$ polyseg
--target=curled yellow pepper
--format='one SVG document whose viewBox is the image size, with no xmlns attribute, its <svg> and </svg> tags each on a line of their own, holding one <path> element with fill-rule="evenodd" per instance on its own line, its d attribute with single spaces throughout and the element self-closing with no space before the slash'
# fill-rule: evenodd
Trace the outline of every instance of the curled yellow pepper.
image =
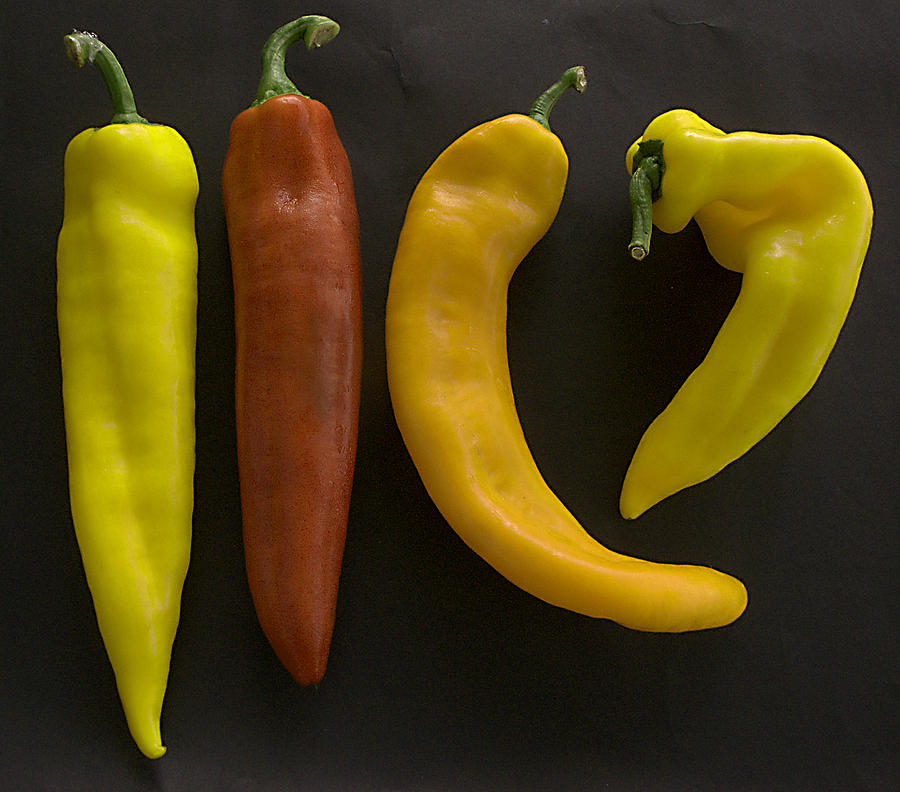
<svg viewBox="0 0 900 792">
<path fill-rule="evenodd" d="M 852 303 L 871 232 L 873 207 L 864 177 L 852 160 L 834 144 L 817 137 L 739 132 L 726 134 L 688 110 L 671 110 L 654 119 L 627 153 L 634 217 L 633 256 L 641 260 L 648 252 L 651 226 L 673 234 L 695 219 L 715 260 L 725 268 L 744 274 L 739 295 L 704 359 L 642 437 L 625 477 L 619 503 L 622 515 L 632 519 L 673 493 L 708 479 L 760 441 L 810 391 L 831 352 Z"/>
<path fill-rule="evenodd" d="M 548 603 L 639 630 L 675 632 L 720 626 L 735 620 L 746 607 L 746 590 L 739 580 L 707 567 L 654 563 L 619 554 L 601 545 L 590 536 L 545 483 L 529 451 L 515 407 L 507 356 L 506 321 L 508 284 L 519 263 L 550 227 L 562 202 L 569 162 L 560 140 L 548 129 L 547 114 L 557 96 L 569 86 L 583 88 L 583 71 L 576 66 L 538 100 L 529 116 L 514 113 L 475 127 L 451 144 L 423 175 L 410 200 L 391 275 L 386 315 L 387 367 L 390 393 L 398 426 L 427 491 L 448 523 L 475 552 L 513 583 Z"/>
<path fill-rule="evenodd" d="M 71 508 L 75 531 L 103 642 L 110 660 L 129 729 L 138 748 L 151 759 L 163 755 L 160 718 L 190 552 L 193 502 L 194 446 L 194 376 L 197 292 L 197 246 L 193 220 L 199 180 L 187 142 L 171 127 L 148 123 L 137 114 L 130 88 L 113 53 L 91 34 L 75 33 L 65 37 L 69 55 L 79 66 L 92 61 L 105 77 L 116 111 L 112 124 L 82 131 L 68 145 L 65 157 L 65 207 L 57 254 L 58 322 Z"/>
</svg>

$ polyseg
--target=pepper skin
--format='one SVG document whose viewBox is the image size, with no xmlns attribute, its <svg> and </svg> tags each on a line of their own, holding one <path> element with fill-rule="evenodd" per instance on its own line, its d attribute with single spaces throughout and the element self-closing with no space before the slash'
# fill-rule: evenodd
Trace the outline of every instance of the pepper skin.
<svg viewBox="0 0 900 792">
<path fill-rule="evenodd" d="M 140 750 L 151 759 L 162 755 L 160 717 L 190 552 L 193 502 L 194 442 L 194 378 L 197 289 L 197 248 L 193 219 L 199 183 L 191 151 L 182 137 L 171 127 L 146 123 L 135 111 L 132 94 L 113 54 L 91 34 L 74 33 L 65 38 L 69 55 L 79 66 L 92 61 L 105 77 L 117 112 L 110 126 L 82 131 L 66 148 L 64 221 L 58 239 L 58 322 L 71 507 L 75 530 L 102 638 L 112 665 L 129 729 Z"/>
<path fill-rule="evenodd" d="M 625 158 L 634 183 L 645 169 L 658 184 L 658 201 L 643 200 L 638 200 L 636 214 L 650 219 L 636 219 L 635 258 L 644 258 L 652 223 L 665 233 L 676 233 L 694 217 L 715 260 L 727 269 L 744 274 L 739 296 L 705 357 L 642 437 L 625 477 L 620 500 L 621 515 L 631 519 L 677 491 L 710 478 L 761 440 L 808 393 L 820 374 L 848 315 L 869 241 L 873 215 L 872 203 L 863 174 L 844 152 L 829 142 L 812 136 L 739 132 L 726 134 L 688 110 L 672 110 L 653 120 Z M 651 140 L 662 153 L 665 175 L 659 175 L 651 150 L 646 169 L 639 148 L 646 150 Z"/>
<path fill-rule="evenodd" d="M 284 49 L 302 35 L 309 49 L 335 37 L 339 26 L 327 18 L 307 15 L 278 29 L 264 47 L 263 72 L 256 104 L 234 120 L 222 180 L 234 284 L 236 336 L 236 420 L 246 568 L 257 615 L 264 632 L 283 665 L 301 685 L 317 684 L 323 677 L 330 651 L 355 461 L 361 373 L 361 270 L 358 221 L 350 165 L 326 106 L 299 94 L 284 74 Z"/>
<path fill-rule="evenodd" d="M 548 603 L 644 631 L 676 632 L 722 626 L 736 619 L 746 607 L 746 589 L 737 579 L 706 567 L 654 563 L 621 555 L 595 542 L 546 485 L 529 451 L 516 412 L 507 358 L 506 321 L 508 284 L 519 263 L 550 227 L 562 201 L 569 164 L 562 144 L 546 125 L 547 112 L 567 86 L 584 87 L 583 70 L 570 69 L 533 107 L 531 116 L 510 114 L 472 129 L 447 148 L 424 174 L 409 203 L 391 275 L 386 318 L 387 366 L 391 399 L 399 429 L 426 488 L 440 512 L 467 545 L 515 585 Z"/>
</svg>

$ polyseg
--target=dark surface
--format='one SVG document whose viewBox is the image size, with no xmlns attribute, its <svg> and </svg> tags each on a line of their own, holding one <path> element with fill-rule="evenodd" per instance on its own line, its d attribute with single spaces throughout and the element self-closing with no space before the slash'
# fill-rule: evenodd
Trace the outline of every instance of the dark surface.
<svg viewBox="0 0 900 792">
<path fill-rule="evenodd" d="M 2 247 L 4 462 L 3 478 L 0 786 L 9 790 L 667 790 L 893 790 L 899 788 L 898 761 L 898 343 L 898 6 L 894 1 L 830 3 L 600 2 L 338 2 L 307 8 L 284 2 L 39 2 L 4 10 Z M 97 31 L 123 61 L 143 116 L 175 126 L 192 145 L 200 174 L 196 512 L 193 551 L 163 717 L 167 755 L 154 763 L 140 756 L 127 732 L 85 583 L 69 514 L 55 314 L 55 248 L 63 207 L 62 162 L 67 141 L 86 126 L 105 124 L 111 111 L 99 75 L 69 64 L 60 40 L 72 27 Z M 552 121 L 571 158 L 569 187 L 556 223 L 519 269 L 510 289 L 509 334 L 511 369 L 522 423 L 544 477 L 592 534 L 612 548 L 645 558 L 708 564 L 742 578 L 751 594 L 745 616 L 722 630 L 676 636 L 642 634 L 553 608 L 511 586 L 465 547 L 433 508 L 406 453 L 392 416 L 384 371 L 383 318 L 392 257 L 408 198 L 424 169 L 458 134 L 491 117 L 522 110 L 569 65 L 585 65 L 589 90 L 563 98 Z M 301 88 L 329 104 L 353 166 L 362 227 L 366 354 L 356 481 L 330 667 L 319 689 L 300 689 L 278 663 L 258 627 L 244 578 L 234 443 L 232 293 L 219 181 L 230 122 L 255 96 L 259 48 L 275 26 L 310 11 L 339 20 L 342 35 L 315 54 L 292 48 L 287 70 Z M 739 289 L 739 278 L 714 265 L 694 224 L 674 237 L 655 236 L 653 256 L 641 265 L 630 261 L 625 150 L 655 115 L 678 105 L 691 108 L 720 128 L 817 134 L 843 147 L 866 173 L 875 205 L 875 229 L 855 302 L 832 356 L 814 389 L 766 439 L 711 481 L 675 496 L 632 523 L 617 515 L 618 488 L 639 437 L 704 353 Z"/>
</svg>

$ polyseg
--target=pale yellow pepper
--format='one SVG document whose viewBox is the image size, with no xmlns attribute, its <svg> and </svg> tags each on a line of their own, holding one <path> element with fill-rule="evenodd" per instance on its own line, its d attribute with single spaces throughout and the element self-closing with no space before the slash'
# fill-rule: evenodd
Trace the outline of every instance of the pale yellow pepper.
<svg viewBox="0 0 900 792">
<path fill-rule="evenodd" d="M 519 263 L 552 224 L 563 197 L 568 171 L 568 158 L 558 138 L 546 127 L 547 102 L 539 100 L 531 116 L 510 114 L 472 129 L 449 146 L 424 174 L 409 203 L 391 275 L 386 318 L 387 367 L 391 399 L 400 431 L 427 491 L 444 517 L 469 547 L 513 583 L 548 603 L 639 630 L 676 632 L 720 626 L 735 620 L 746 607 L 746 589 L 737 579 L 706 567 L 652 563 L 610 551 L 591 537 L 545 483 L 529 451 L 515 407 L 507 357 L 506 322 L 508 284 Z M 581 70 L 570 70 L 554 88 L 583 84 Z"/>
<path fill-rule="evenodd" d="M 803 135 L 777 135 L 752 132 L 723 133 L 689 110 L 673 110 L 656 117 L 629 150 L 625 162 L 633 174 L 632 197 L 635 204 L 635 235 L 631 247 L 634 257 L 642 260 L 649 247 L 650 221 L 666 234 L 680 231 L 694 218 L 714 259 L 725 268 L 744 274 L 739 295 L 705 358 L 643 435 L 626 475 L 619 502 L 622 515 L 632 519 L 673 493 L 708 479 L 760 441 L 809 392 L 823 368 L 849 312 L 870 238 L 873 216 L 871 197 L 861 171 L 841 149 L 824 139 Z"/>
<path fill-rule="evenodd" d="M 76 63 L 93 61 L 109 81 L 117 113 L 113 124 L 79 133 L 65 151 L 65 215 L 58 242 L 58 320 L 72 518 L 97 618 L 131 734 L 142 752 L 153 759 L 163 754 L 160 717 L 190 552 L 193 502 L 194 446 L 194 376 L 197 291 L 197 246 L 193 221 L 199 181 L 191 152 L 183 138 L 171 127 L 146 123 L 134 110 L 133 99 L 114 56 L 93 36 L 75 33 L 65 38 Z"/>
</svg>

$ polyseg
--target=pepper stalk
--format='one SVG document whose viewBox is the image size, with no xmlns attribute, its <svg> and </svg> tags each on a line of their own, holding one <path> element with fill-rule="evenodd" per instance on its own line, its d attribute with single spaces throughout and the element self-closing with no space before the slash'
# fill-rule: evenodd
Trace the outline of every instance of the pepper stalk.
<svg viewBox="0 0 900 792">
<path fill-rule="evenodd" d="M 666 168 L 663 156 L 663 140 L 652 139 L 640 142 L 633 159 L 633 173 L 629 188 L 629 196 L 632 208 L 633 226 L 632 238 L 628 248 L 632 257 L 637 260 L 642 260 L 649 254 L 650 242 L 653 224 L 652 217 L 652 205 L 661 195 L 661 182 Z"/>
<path fill-rule="evenodd" d="M 580 93 L 585 90 L 587 83 L 584 68 L 580 66 L 575 66 L 566 70 L 562 76 L 539 96 L 532 105 L 527 115 L 549 131 L 549 115 L 558 100 L 567 89 L 573 88 Z"/>
<path fill-rule="evenodd" d="M 302 38 L 308 50 L 320 47 L 334 39 L 340 31 L 340 25 L 330 18 L 318 15 L 307 15 L 294 20 L 280 27 L 271 34 L 264 45 L 261 56 L 262 70 L 256 98 L 251 106 L 257 106 L 269 99 L 280 95 L 293 93 L 307 98 L 285 74 L 285 57 L 287 48 Z"/>
<path fill-rule="evenodd" d="M 66 52 L 70 60 L 80 69 L 87 63 L 93 64 L 99 70 L 107 89 L 115 112 L 110 123 L 149 123 L 146 119 L 137 113 L 134 95 L 123 69 L 113 52 L 94 33 L 74 31 L 64 37 Z"/>
</svg>

